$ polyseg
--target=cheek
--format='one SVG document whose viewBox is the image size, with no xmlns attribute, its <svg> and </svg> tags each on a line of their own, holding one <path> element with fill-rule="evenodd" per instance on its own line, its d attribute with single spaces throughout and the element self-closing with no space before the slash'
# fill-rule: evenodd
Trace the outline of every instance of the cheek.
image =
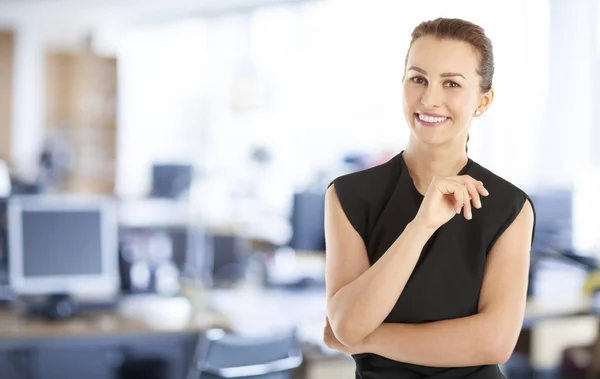
<svg viewBox="0 0 600 379">
<path fill-rule="evenodd" d="M 414 86 L 406 84 L 403 87 L 403 103 L 405 111 L 409 111 L 419 102 L 420 96 L 420 91 L 419 87 Z"/>
<path fill-rule="evenodd" d="M 475 108 L 474 101 L 472 97 L 465 93 L 461 93 L 457 92 L 446 97 L 445 102 L 446 105 L 452 114 L 456 117 L 461 118 L 465 118 L 470 116 Z"/>
</svg>

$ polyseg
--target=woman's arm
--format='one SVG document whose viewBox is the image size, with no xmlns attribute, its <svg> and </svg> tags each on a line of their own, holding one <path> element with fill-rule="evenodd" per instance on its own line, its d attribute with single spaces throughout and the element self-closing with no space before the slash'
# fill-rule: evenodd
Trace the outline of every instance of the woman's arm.
<svg viewBox="0 0 600 379">
<path fill-rule="evenodd" d="M 520 213 L 512 224 L 499 238 L 488 255 L 485 274 L 479 302 L 479 313 L 469 317 L 422 324 L 383 324 L 350 351 L 331 342 L 332 347 L 348 353 L 369 352 L 402 362 L 439 367 L 452 367 L 504 363 L 510 356 L 516 343 L 522 324 L 525 308 L 530 249 L 534 217 L 531 204 L 527 201 Z"/>
<path fill-rule="evenodd" d="M 434 231 L 411 222 L 385 253 L 374 265 L 370 266 L 364 241 L 350 223 L 342 209 L 333 185 L 332 185 L 327 192 L 325 202 L 326 262 L 327 312 L 332 329 L 337 339 L 347 346 L 351 346 L 361 341 L 381 324 L 394 306 L 405 286 L 417 262 L 423 247 Z"/>
</svg>

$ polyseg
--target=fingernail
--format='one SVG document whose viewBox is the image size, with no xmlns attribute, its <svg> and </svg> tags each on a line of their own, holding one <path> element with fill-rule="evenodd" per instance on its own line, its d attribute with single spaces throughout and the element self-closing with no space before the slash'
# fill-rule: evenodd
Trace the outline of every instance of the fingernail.
<svg viewBox="0 0 600 379">
<path fill-rule="evenodd" d="M 483 188 L 484 194 L 486 196 L 490 195 L 489 194 L 489 193 L 486 188 Z"/>
</svg>

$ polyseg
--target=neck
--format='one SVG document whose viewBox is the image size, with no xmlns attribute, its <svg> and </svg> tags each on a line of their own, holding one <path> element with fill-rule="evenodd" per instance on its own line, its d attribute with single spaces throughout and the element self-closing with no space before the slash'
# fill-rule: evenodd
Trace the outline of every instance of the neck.
<svg viewBox="0 0 600 379">
<path fill-rule="evenodd" d="M 439 176 L 443 177 L 452 176 L 456 176 L 467 163 L 468 159 L 464 144 L 457 146 L 433 146 L 427 145 L 417 142 L 410 141 L 402 156 L 409 170 L 409 173 L 412 178 L 417 189 L 424 195 L 433 177 Z"/>
</svg>

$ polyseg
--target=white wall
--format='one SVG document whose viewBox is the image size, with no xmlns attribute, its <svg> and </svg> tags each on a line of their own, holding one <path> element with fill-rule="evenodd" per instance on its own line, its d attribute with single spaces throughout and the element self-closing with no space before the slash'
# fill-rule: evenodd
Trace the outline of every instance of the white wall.
<svg viewBox="0 0 600 379">
<path fill-rule="evenodd" d="M 332 0 L 306 3 L 302 6 L 283 7 L 260 10 L 246 20 L 239 16 L 204 20 L 207 33 L 207 81 L 196 85 L 197 95 L 206 94 L 207 102 L 197 102 L 205 107 L 207 137 L 210 141 L 203 156 L 214 169 L 229 170 L 247 156 L 247 148 L 253 143 L 262 142 L 271 146 L 284 166 L 295 172 L 297 181 L 304 181 L 312 171 L 324 165 L 330 165 L 344 153 L 354 150 L 375 153 L 383 151 L 398 152 L 406 144 L 407 134 L 401 107 L 401 80 L 411 31 L 420 21 L 441 16 L 462 17 L 483 25 L 494 43 L 496 58 L 496 101 L 491 111 L 473 125 L 470 149 L 473 158 L 524 187 L 532 187 L 539 182 L 538 168 L 539 136 L 544 127 L 548 92 L 548 64 L 549 8 L 546 1 L 521 2 L 516 0 L 491 3 L 482 8 L 477 1 L 448 2 L 439 0 L 413 3 L 383 1 Z M 267 87 L 266 105 L 249 112 L 237 112 L 230 107 L 231 86 L 235 84 L 235 72 L 244 58 L 254 63 L 259 81 Z M 198 76 L 199 66 L 188 65 L 189 71 L 180 75 Z M 123 113 L 139 112 L 132 104 L 123 103 Z M 123 129 L 134 128 L 124 118 Z M 501 14 L 510 14 L 510 28 L 506 20 Z M 201 46 L 194 46 L 188 51 L 196 53 Z M 134 176 L 124 175 L 122 180 L 133 180 Z M 120 186 L 140 188 L 137 183 Z M 145 58 L 137 61 L 145 66 Z M 143 112 L 160 112 L 147 109 Z"/>
<path fill-rule="evenodd" d="M 35 24 L 27 24 L 19 27 L 15 32 L 13 99 L 13 113 L 11 158 L 14 164 L 14 169 L 17 174 L 26 179 L 35 179 L 37 172 L 38 158 L 42 147 L 44 128 L 44 35 Z"/>
<path fill-rule="evenodd" d="M 202 120 L 203 83 L 207 74 L 206 61 L 205 31 L 202 21 L 182 21 L 167 28 L 161 27 L 147 28 L 127 34 L 120 47 L 118 59 L 119 81 L 118 143 L 117 192 L 123 196 L 144 195 L 150 190 L 150 169 L 152 161 L 173 162 L 184 162 L 192 160 L 199 152 L 200 133 L 205 129 Z"/>
<path fill-rule="evenodd" d="M 546 127 L 543 116 L 547 110 L 549 63 L 549 2 L 540 0 L 525 2 L 517 0 L 489 3 L 484 7 L 476 0 L 453 2 L 434 0 L 413 3 L 378 0 L 330 0 L 262 9 L 249 15 L 239 14 L 222 17 L 200 18 L 189 22 L 197 26 L 197 32 L 187 31 L 176 23 L 138 30 L 125 39 L 119 57 L 122 67 L 118 192 L 123 195 L 138 196 L 146 194 L 150 183 L 149 167 L 153 160 L 187 160 L 195 162 L 204 181 L 195 191 L 205 220 L 217 224 L 243 223 L 264 230 L 278 229 L 272 222 L 265 226 L 259 219 L 284 219 L 289 211 L 291 195 L 295 188 L 306 185 L 319 170 L 327 169 L 330 177 L 343 154 L 355 152 L 377 155 L 398 153 L 406 145 L 408 133 L 402 112 L 402 74 L 411 31 L 421 21 L 438 17 L 460 17 L 483 25 L 494 44 L 496 63 L 495 87 L 496 100 L 491 111 L 473 124 L 469 149 L 474 159 L 523 188 L 533 188 L 544 179 L 538 167 L 544 145 L 540 144 L 540 135 Z M 248 162 L 252 147 L 262 145 L 271 150 L 275 161 L 261 174 Z M 232 98 L 247 83 L 255 93 L 256 106 L 242 110 L 234 108 Z M 172 75 L 187 81 L 183 92 L 170 81 Z M 195 110 L 191 119 L 181 118 L 185 107 Z M 251 74 L 239 77 L 249 69 Z"/>
</svg>

